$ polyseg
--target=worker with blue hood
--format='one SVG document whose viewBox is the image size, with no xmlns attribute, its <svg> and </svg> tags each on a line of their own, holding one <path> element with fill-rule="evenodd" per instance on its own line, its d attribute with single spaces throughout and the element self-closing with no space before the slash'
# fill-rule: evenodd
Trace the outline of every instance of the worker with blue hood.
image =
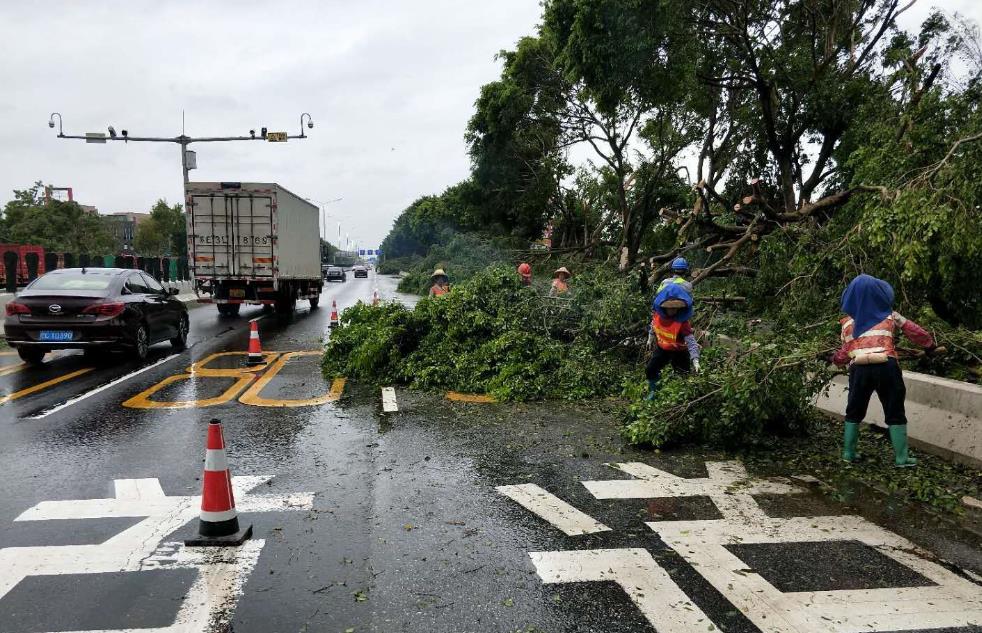
<svg viewBox="0 0 982 633">
<path fill-rule="evenodd" d="M 893 310 L 894 291 L 888 282 L 863 273 L 850 281 L 841 298 L 842 311 L 848 316 L 841 319 L 841 346 L 831 361 L 840 366 L 848 365 L 849 381 L 842 458 L 849 463 L 860 459 L 856 451 L 861 424 L 866 414 L 871 395 L 875 392 L 883 407 L 897 467 L 909 467 L 916 464 L 916 460 L 909 456 L 905 408 L 905 387 L 896 352 L 895 338 L 900 331 L 913 343 L 932 352 L 935 348 L 934 338 L 926 330 Z"/>
<path fill-rule="evenodd" d="M 692 369 L 699 372 L 699 347 L 695 339 L 690 322 L 693 312 L 693 298 L 683 285 L 672 283 L 666 285 L 659 290 L 652 302 L 652 317 L 649 330 L 648 347 L 651 351 L 651 356 L 646 366 L 646 374 L 649 389 L 647 399 L 653 400 L 662 369 L 669 364 L 679 373 L 687 373 Z"/>
</svg>

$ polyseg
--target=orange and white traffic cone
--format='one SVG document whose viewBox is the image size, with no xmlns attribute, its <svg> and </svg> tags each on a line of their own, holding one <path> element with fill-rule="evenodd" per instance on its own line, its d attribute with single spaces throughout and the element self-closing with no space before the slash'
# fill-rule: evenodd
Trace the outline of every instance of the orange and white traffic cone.
<svg viewBox="0 0 982 633">
<path fill-rule="evenodd" d="M 216 418 L 209 421 L 202 491 L 198 536 L 184 541 L 186 546 L 219 546 L 240 545 L 252 535 L 252 525 L 240 530 L 235 506 L 221 423 Z"/>
<path fill-rule="evenodd" d="M 336 300 L 332 300 L 332 310 L 330 316 L 329 327 L 333 328 L 339 326 L 339 320 L 337 308 Z"/>
<path fill-rule="evenodd" d="M 376 287 L 373 291 L 373 296 L 372 303 L 373 307 L 378 305 L 380 300 L 378 290 Z"/>
<path fill-rule="evenodd" d="M 251 366 L 260 365 L 265 361 L 262 353 L 257 321 L 251 321 L 250 326 L 250 335 L 248 348 L 247 365 Z"/>
</svg>

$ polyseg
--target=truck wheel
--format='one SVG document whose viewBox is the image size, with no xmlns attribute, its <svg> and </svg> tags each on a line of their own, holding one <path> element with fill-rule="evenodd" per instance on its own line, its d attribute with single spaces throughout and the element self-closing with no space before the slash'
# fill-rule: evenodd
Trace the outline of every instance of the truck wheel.
<svg viewBox="0 0 982 633">
<path fill-rule="evenodd" d="M 233 317 L 239 315 L 240 305 L 242 304 L 217 304 L 218 310 L 220 316 Z"/>
<path fill-rule="evenodd" d="M 309 300 L 310 308 L 313 310 L 318 308 L 319 302 L 319 296 L 314 296 L 316 297 L 311 297 L 307 300 Z"/>
<path fill-rule="evenodd" d="M 34 366 L 42 364 L 43 358 L 46 352 L 44 350 L 27 347 L 21 347 L 17 349 L 18 356 L 28 365 Z"/>
</svg>

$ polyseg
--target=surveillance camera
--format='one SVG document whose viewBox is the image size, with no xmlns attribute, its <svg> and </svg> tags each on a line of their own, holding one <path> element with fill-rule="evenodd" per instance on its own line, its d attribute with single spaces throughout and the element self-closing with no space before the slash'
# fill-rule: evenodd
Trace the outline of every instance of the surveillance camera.
<svg viewBox="0 0 982 633">
<path fill-rule="evenodd" d="M 314 125 L 312 119 L 309 119 L 307 124 L 309 129 L 313 129 Z"/>
<path fill-rule="evenodd" d="M 127 137 L 128 137 L 128 131 L 124 129 L 122 131 L 121 129 L 121 134 L 124 138 Z"/>
<path fill-rule="evenodd" d="M 49 120 L 48 124 L 50 129 L 51 127 L 52 129 L 56 126 L 55 125 L 53 121 L 54 120 Z"/>
<path fill-rule="evenodd" d="M 266 127 L 262 127 L 261 130 L 261 135 L 264 140 L 267 136 L 267 129 Z"/>
<path fill-rule="evenodd" d="M 113 126 L 109 125 L 111 126 L 108 126 L 108 130 L 110 137 L 115 138 L 117 135 L 115 130 Z"/>
<path fill-rule="evenodd" d="M 250 128 L 249 133 L 252 138 L 255 138 L 256 134 L 256 133 L 254 129 L 251 129 Z"/>
</svg>

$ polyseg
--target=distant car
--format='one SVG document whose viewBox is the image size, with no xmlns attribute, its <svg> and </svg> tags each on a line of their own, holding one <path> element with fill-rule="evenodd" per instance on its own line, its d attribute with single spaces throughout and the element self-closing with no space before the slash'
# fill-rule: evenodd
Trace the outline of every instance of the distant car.
<svg viewBox="0 0 982 633">
<path fill-rule="evenodd" d="M 184 349 L 187 343 L 189 320 L 186 306 L 175 298 L 178 289 L 166 289 L 151 276 L 137 270 L 106 268 L 73 269 L 54 270 L 34 280 L 13 300 L 6 304 L 5 332 L 7 343 L 17 351 L 21 359 L 30 364 L 40 364 L 46 352 L 61 349 L 85 349 L 87 354 L 103 350 L 125 349 L 139 359 L 146 358 L 150 345 L 167 340 L 175 349 Z"/>
<path fill-rule="evenodd" d="M 325 281 L 332 282 L 334 281 L 345 282 L 347 277 L 346 272 L 343 268 L 335 266 L 330 266 L 325 269 L 324 276 Z"/>
<path fill-rule="evenodd" d="M 363 265 L 356 265 L 352 267 L 353 276 L 356 278 L 361 277 L 368 278 L 368 269 Z"/>
</svg>

